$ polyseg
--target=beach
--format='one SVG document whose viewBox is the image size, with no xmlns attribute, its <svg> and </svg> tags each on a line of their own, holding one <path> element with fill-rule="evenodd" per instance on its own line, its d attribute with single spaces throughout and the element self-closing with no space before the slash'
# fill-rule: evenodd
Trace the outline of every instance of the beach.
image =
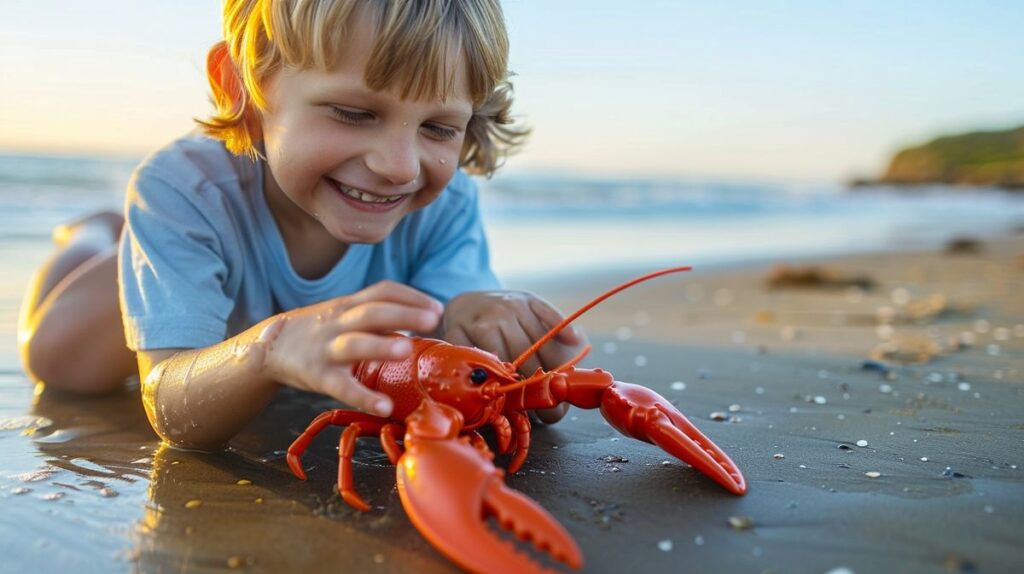
<svg viewBox="0 0 1024 574">
<path fill-rule="evenodd" d="M 750 486 L 746 497 L 736 497 L 655 446 L 621 436 L 595 411 L 573 410 L 557 425 L 535 428 L 527 464 L 505 482 L 536 500 L 564 525 L 583 550 L 586 572 L 1020 572 L 1024 492 L 1024 233 L 1007 229 L 948 248 L 766 258 L 748 262 L 698 266 L 690 273 L 663 277 L 624 292 L 581 318 L 594 347 L 582 366 L 609 370 L 618 380 L 646 385 L 666 397 L 738 464 Z M 135 384 L 114 395 L 86 400 L 36 388 L 27 382 L 13 351 L 13 320 L 18 292 L 6 289 L 3 300 L 5 345 L 0 370 L 0 570 L 14 572 L 282 572 L 286 571 L 457 572 L 457 568 L 429 545 L 408 521 L 395 488 L 395 472 L 376 440 L 361 439 L 355 458 L 356 487 L 373 508 L 364 514 L 345 506 L 335 492 L 338 429 L 326 430 L 304 456 L 309 481 L 295 480 L 284 461 L 285 449 L 314 415 L 337 405 L 318 397 L 286 391 L 221 453 L 186 452 L 163 447 L 148 427 Z M 567 312 L 648 266 L 522 277 L 507 286 L 533 290 Z"/>
</svg>

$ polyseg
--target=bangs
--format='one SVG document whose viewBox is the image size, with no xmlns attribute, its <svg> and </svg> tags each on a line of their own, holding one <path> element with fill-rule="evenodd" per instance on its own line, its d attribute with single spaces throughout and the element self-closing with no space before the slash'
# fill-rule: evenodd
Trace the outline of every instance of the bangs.
<svg viewBox="0 0 1024 574">
<path fill-rule="evenodd" d="M 268 24 L 268 39 L 278 47 L 283 62 L 299 69 L 315 68 L 327 71 L 339 60 L 347 32 L 361 21 L 370 21 L 375 28 L 376 38 L 364 75 L 365 85 L 376 90 L 395 90 L 402 98 L 447 100 L 455 91 L 456 74 L 460 64 L 464 66 L 474 108 L 480 107 L 506 75 L 508 48 L 501 11 L 497 4 L 456 0 L 413 0 L 402 2 L 367 0 L 344 2 L 333 0 L 295 0 L 291 2 L 265 3 L 264 8 L 275 12 L 263 15 Z"/>
</svg>

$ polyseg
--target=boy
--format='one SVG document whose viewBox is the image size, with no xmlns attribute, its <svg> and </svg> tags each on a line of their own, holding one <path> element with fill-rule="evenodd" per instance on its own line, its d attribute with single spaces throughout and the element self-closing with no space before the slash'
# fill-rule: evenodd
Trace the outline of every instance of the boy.
<svg viewBox="0 0 1024 574">
<path fill-rule="evenodd" d="M 525 134 L 509 125 L 510 89 L 507 83 L 507 37 L 497 1 L 228 0 L 225 4 L 225 39 L 208 54 L 208 74 L 219 113 L 202 124 L 209 137 L 187 136 L 147 159 L 137 170 L 128 190 L 118 272 L 125 341 L 111 335 L 110 291 L 102 291 L 103 282 L 112 283 L 111 253 L 102 249 L 103 223 L 114 238 L 117 221 L 89 219 L 66 235 L 96 251 L 84 270 L 74 270 L 36 306 L 29 306 L 22 348 L 28 369 L 50 384 L 96 391 L 126 376 L 123 358 L 135 354 L 149 420 L 162 437 L 175 445 L 207 449 L 227 441 L 268 403 L 281 385 L 322 393 L 381 417 L 390 414 L 391 401 L 352 380 L 350 364 L 361 359 L 404 359 L 411 351 L 408 342 L 384 336 L 395 329 L 431 334 L 458 344 L 475 345 L 510 360 L 561 318 L 555 310 L 529 293 L 501 292 L 490 267 L 473 184 L 456 167 L 489 174 Z M 82 342 L 60 333 L 90 333 L 88 345 L 100 360 L 84 375 L 62 369 L 66 352 Z M 563 364 L 583 347 L 581 336 L 568 329 L 541 353 L 541 364 Z M 88 300 L 90 294 L 105 302 L 85 311 L 63 302 Z M 546 421 L 558 420 L 565 410 L 539 414 Z M 76 273 L 92 282 L 76 284 Z"/>
</svg>

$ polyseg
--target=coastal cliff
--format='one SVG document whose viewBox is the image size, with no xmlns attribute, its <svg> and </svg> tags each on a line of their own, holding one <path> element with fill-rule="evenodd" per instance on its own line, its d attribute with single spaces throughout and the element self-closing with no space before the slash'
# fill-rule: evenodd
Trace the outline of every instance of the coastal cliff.
<svg viewBox="0 0 1024 574">
<path fill-rule="evenodd" d="M 937 138 L 927 143 L 899 151 L 892 159 L 885 174 L 878 180 L 854 182 L 854 185 L 905 185 L 944 184 L 968 186 L 987 186 L 1018 190 L 1024 190 L 1024 126 L 998 131 L 982 131 Z"/>
</svg>

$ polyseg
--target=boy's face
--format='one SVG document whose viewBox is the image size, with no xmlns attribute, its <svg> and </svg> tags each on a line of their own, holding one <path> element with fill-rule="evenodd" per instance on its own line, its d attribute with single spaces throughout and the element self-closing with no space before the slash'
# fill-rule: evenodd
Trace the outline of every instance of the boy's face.
<svg viewBox="0 0 1024 574">
<path fill-rule="evenodd" d="M 265 87 L 268 109 L 262 115 L 263 141 L 270 173 L 266 178 L 266 191 L 278 222 L 302 234 L 326 232 L 343 243 L 375 243 L 383 241 L 405 215 L 434 201 L 449 182 L 458 164 L 466 128 L 473 112 L 468 83 L 459 57 L 454 94 L 447 101 L 403 100 L 392 91 L 372 91 L 363 81 L 364 68 L 374 41 L 371 24 L 354 26 L 337 67 L 328 72 L 285 68 L 268 78 Z"/>
</svg>

